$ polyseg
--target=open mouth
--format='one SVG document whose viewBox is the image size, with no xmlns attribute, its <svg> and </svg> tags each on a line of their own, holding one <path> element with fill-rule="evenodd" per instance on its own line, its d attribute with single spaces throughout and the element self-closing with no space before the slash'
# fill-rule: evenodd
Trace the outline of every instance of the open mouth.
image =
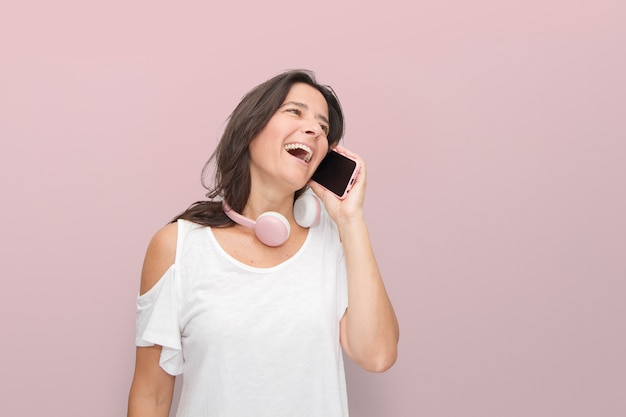
<svg viewBox="0 0 626 417">
<path fill-rule="evenodd" d="M 290 154 L 308 163 L 312 159 L 313 151 L 309 147 L 303 144 L 299 143 L 291 143 L 284 146 L 285 150 Z"/>
</svg>

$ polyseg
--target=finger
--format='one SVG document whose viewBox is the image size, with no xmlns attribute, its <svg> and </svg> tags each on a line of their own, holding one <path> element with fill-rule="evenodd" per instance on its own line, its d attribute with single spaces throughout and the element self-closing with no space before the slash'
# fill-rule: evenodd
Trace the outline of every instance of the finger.
<svg viewBox="0 0 626 417">
<path fill-rule="evenodd" d="M 356 157 L 357 155 L 352 152 L 348 149 L 339 144 L 337 145 L 336 145 L 334 149 L 339 152 L 349 156 Z"/>
</svg>

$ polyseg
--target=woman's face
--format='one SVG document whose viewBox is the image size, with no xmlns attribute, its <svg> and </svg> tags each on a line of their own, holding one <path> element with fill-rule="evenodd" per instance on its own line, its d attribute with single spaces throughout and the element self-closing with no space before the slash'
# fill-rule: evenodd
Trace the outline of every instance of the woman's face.
<svg viewBox="0 0 626 417">
<path fill-rule="evenodd" d="M 289 192 L 294 192 L 304 186 L 328 151 L 328 141 L 326 136 L 329 126 L 328 106 L 322 94 L 315 88 L 303 83 L 297 83 L 292 86 L 283 103 L 272 117 L 264 128 L 250 143 L 250 171 L 252 179 L 252 187 L 286 187 Z"/>
</svg>

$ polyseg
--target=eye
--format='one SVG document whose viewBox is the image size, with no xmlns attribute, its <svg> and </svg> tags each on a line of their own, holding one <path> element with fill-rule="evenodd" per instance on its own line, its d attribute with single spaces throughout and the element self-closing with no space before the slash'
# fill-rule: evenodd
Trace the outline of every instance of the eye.
<svg viewBox="0 0 626 417">
<path fill-rule="evenodd" d="M 302 115 L 302 111 L 298 108 L 287 108 L 286 111 L 299 116 Z"/>
<path fill-rule="evenodd" d="M 328 135 L 329 131 L 329 127 L 327 125 L 321 124 L 320 125 L 325 135 Z"/>
</svg>

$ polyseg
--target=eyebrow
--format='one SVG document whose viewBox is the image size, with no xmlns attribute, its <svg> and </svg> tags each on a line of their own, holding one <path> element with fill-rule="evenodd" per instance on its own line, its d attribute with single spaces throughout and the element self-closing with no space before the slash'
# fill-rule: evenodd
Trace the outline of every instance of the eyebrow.
<svg viewBox="0 0 626 417">
<path fill-rule="evenodd" d="M 309 110 L 309 106 L 304 103 L 292 101 L 284 102 L 281 106 L 281 108 L 287 105 L 294 105 L 301 108 L 305 110 Z M 329 125 L 330 125 L 329 121 L 325 116 L 321 115 L 316 115 L 317 118 L 323 122 Z"/>
</svg>

